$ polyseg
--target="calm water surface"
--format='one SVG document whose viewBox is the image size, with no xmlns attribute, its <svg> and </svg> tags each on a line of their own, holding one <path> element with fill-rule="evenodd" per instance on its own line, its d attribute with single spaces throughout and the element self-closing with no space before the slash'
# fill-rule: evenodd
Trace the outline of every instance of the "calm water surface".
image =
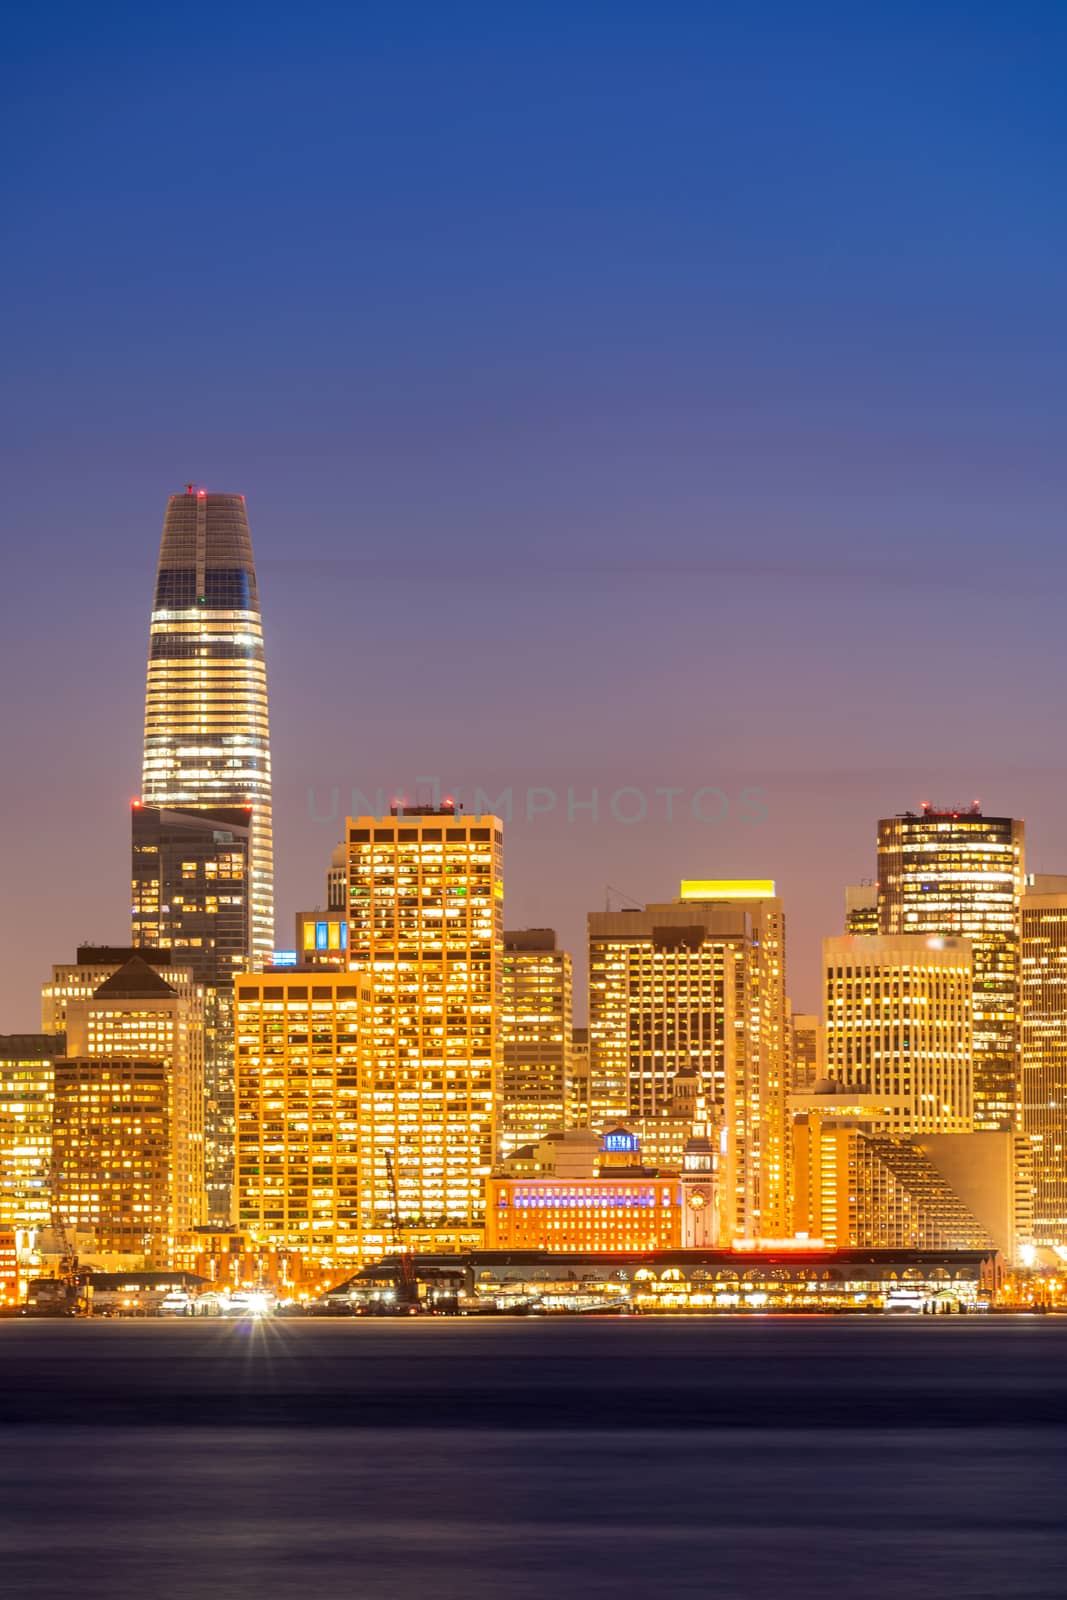
<svg viewBox="0 0 1067 1600">
<path fill-rule="evenodd" d="M 1067 1590 L 1067 1319 L 737 1319 L 665 1320 L 199 1323 L 0 1323 L 0 1586 L 14 1596 L 193 1596 L 472 1600 L 610 1596 L 879 1597 L 1054 1597 Z"/>
</svg>

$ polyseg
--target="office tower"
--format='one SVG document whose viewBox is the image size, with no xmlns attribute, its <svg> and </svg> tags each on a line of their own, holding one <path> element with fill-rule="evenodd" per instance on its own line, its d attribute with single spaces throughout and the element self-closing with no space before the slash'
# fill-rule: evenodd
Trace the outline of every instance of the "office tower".
<svg viewBox="0 0 1067 1600">
<path fill-rule="evenodd" d="M 597 1122 L 599 1102 L 625 1102 L 627 1117 L 654 1117 L 672 1102 L 675 1076 L 695 1071 L 710 1116 L 725 1128 L 727 1157 L 723 1177 L 724 1190 L 734 1198 L 723 1234 L 771 1238 L 783 1238 L 788 1226 L 788 1166 L 785 1077 L 787 1065 L 784 928 L 781 904 L 770 880 L 718 881 L 685 881 L 678 902 L 589 915 L 589 1026 L 592 1117 Z"/>
<path fill-rule="evenodd" d="M 204 1160 L 204 1040 L 203 995 L 188 969 L 170 968 L 166 979 L 137 954 L 100 985 L 90 998 L 70 1001 L 67 1010 L 67 1052 L 64 1081 L 71 1093 L 83 1094 L 99 1082 L 99 1091 L 122 1124 L 123 1137 L 135 1138 L 138 1097 L 142 1089 L 153 1106 L 159 1082 L 165 1089 L 165 1125 L 168 1140 L 166 1226 L 165 1238 L 153 1242 L 153 1254 L 165 1253 L 172 1237 L 204 1222 L 206 1211 Z M 77 1164 L 80 1193 L 87 1193 L 94 1183 L 92 1163 L 118 1148 L 105 1142 L 91 1141 Z M 138 1181 L 156 1183 L 156 1167 L 148 1166 Z M 70 1128 L 78 1122 L 71 1112 Z"/>
<path fill-rule="evenodd" d="M 1058 892 L 1025 892 L 1021 905 L 1022 954 L 1021 959 L 1021 1135 L 1030 1149 L 1034 1239 L 1040 1246 L 1067 1247 L 1067 886 L 1065 882 Z M 1045 881 L 1037 878 L 1041 890 Z"/>
<path fill-rule="evenodd" d="M 114 974 L 135 955 L 166 976 L 173 964 L 170 950 L 138 949 L 132 946 L 110 946 L 82 945 L 77 947 L 74 963 L 53 963 L 51 980 L 42 985 L 42 1032 L 49 1035 L 65 1033 L 67 1010 L 70 1001 L 90 998 L 103 981 Z M 183 969 L 186 980 L 192 978 L 188 969 Z"/>
<path fill-rule="evenodd" d="M 868 1096 L 879 1097 L 892 1107 L 879 1128 L 898 1134 L 971 1132 L 973 1128 L 972 1038 L 972 952 L 967 939 L 912 934 L 895 936 L 840 936 L 823 940 L 825 983 L 825 1064 L 828 1077 Z"/>
<path fill-rule="evenodd" d="M 28 1035 L 0 1035 L 0 1233 L 15 1233 L 17 1253 L 24 1254 L 34 1234 L 51 1223 L 51 1158 L 54 1061 L 65 1054 L 65 1037 L 61 1034 L 32 1034 Z"/>
<path fill-rule="evenodd" d="M 138 950 L 166 949 L 191 972 L 204 994 L 205 1166 L 209 1212 L 229 1221 L 232 1203 L 234 1120 L 233 1093 L 233 982 L 236 974 L 249 969 L 251 954 L 251 811 L 248 807 L 193 810 L 132 804 L 132 942 Z"/>
<path fill-rule="evenodd" d="M 365 976 L 317 970 L 276 972 L 238 977 L 235 990 L 237 1119 L 237 1212 L 239 1225 L 250 1232 L 258 1244 L 299 1252 L 304 1262 L 330 1273 L 363 1260 L 363 1206 L 374 1212 L 360 1188 L 361 1118 L 372 1126 L 376 1084 L 366 1065 L 370 1059 L 370 989 Z M 394 1244 L 389 1227 L 390 1188 L 386 1182 L 380 1197 L 387 1218 L 374 1239 L 376 1255 Z"/>
<path fill-rule="evenodd" d="M 492 816 L 463 815 L 447 804 L 396 813 L 386 820 L 365 816 L 348 820 L 350 967 L 372 978 L 374 1018 L 374 1091 L 361 1105 L 362 1135 L 361 1186 L 368 1215 L 363 1226 L 376 1225 L 383 1246 L 390 1242 L 391 1197 L 387 1155 L 393 1163 L 400 1219 L 409 1242 L 421 1239 L 420 1248 L 452 1248 L 484 1227 L 484 1186 L 494 1155 L 494 1092 L 499 1071 L 503 877 L 501 821 Z"/>
<path fill-rule="evenodd" d="M 497 1153 L 506 1155 L 517 1146 L 539 1138 L 548 1130 L 565 1126 L 566 1095 L 571 1069 L 572 1031 L 572 967 L 570 954 L 557 948 L 556 933 L 550 929 L 505 930 L 502 967 L 501 1030 L 501 1068 L 497 1101 Z"/>
<path fill-rule="evenodd" d="M 572 1034 L 570 1069 L 566 1091 L 566 1112 L 565 1125 L 568 1130 L 587 1128 L 591 1125 L 590 1088 L 590 1058 L 588 1027 L 573 1027 Z"/>
<path fill-rule="evenodd" d="M 878 901 L 878 886 L 874 884 L 849 885 L 846 889 L 846 902 L 845 933 L 854 935 L 876 934 L 880 932 Z"/>
<path fill-rule="evenodd" d="M 876 1134 L 865 1116 L 845 1116 L 826 1111 L 801 1114 L 794 1127 L 794 1232 L 821 1241 L 830 1249 L 851 1248 L 956 1250 L 997 1249 L 1009 1260 L 1015 1259 L 1018 1224 L 1015 1213 L 1014 1152 L 1011 1134 L 963 1134 L 902 1138 Z M 969 1166 L 973 1180 L 969 1185 L 959 1170 Z"/>
<path fill-rule="evenodd" d="M 880 930 L 883 935 L 938 934 L 968 939 L 972 947 L 974 966 L 974 1125 L 981 1130 L 1010 1130 L 1016 1127 L 1019 1092 L 1019 1004 L 1020 900 L 1024 876 L 1024 824 L 1008 817 L 985 817 L 977 805 L 966 811 L 939 811 L 925 805 L 919 814 L 907 813 L 878 822 L 878 882 Z"/>
<path fill-rule="evenodd" d="M 57 1060 L 55 1068 L 53 1135 L 56 1209 L 67 1227 L 77 1234 L 92 1233 L 97 1251 L 137 1257 L 152 1266 L 166 1266 L 170 1237 L 174 1226 L 173 1153 L 170 1070 L 163 1060 L 79 1056 Z"/>
<path fill-rule="evenodd" d="M 791 1060 L 790 1089 L 795 1092 L 811 1086 L 824 1075 L 824 1055 L 823 1028 L 821 1018 L 811 1014 L 794 1013 L 791 1018 L 793 1047 Z"/>
<path fill-rule="evenodd" d="M 208 493 L 189 484 L 184 494 L 171 496 L 165 515 L 151 625 L 145 713 L 142 800 L 146 806 L 213 811 L 251 806 L 251 946 L 254 963 L 269 961 L 274 942 L 272 804 L 268 709 L 261 614 L 244 496 Z"/>
</svg>

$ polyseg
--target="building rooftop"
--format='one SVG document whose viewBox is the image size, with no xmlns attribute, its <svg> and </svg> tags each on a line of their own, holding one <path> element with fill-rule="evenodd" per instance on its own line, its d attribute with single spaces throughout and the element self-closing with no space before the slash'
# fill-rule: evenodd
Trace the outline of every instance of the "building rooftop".
<svg viewBox="0 0 1067 1600">
<path fill-rule="evenodd" d="M 93 998 L 119 999 L 165 998 L 175 996 L 176 992 L 139 954 L 135 954 L 120 969 L 102 982 L 94 992 Z"/>
</svg>

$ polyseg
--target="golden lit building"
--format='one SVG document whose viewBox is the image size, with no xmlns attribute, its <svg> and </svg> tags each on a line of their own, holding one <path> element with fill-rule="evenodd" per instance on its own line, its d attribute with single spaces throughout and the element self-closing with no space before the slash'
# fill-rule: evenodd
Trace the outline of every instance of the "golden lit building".
<svg viewBox="0 0 1067 1600">
<path fill-rule="evenodd" d="M 150 1265 L 166 1265 L 173 1228 L 171 1073 L 164 1061 L 80 1056 L 58 1060 L 55 1066 L 53 1133 L 56 1207 L 65 1224 L 78 1233 L 91 1232 L 97 1250 L 140 1257 Z"/>
<path fill-rule="evenodd" d="M 881 1130 L 897 1134 L 970 1132 L 973 1128 L 972 1079 L 972 956 L 969 941 L 950 937 L 911 935 L 888 936 L 846 935 L 823 940 L 825 983 L 825 1064 L 828 1077 L 859 1092 L 884 1099 L 892 1108 Z"/>
<path fill-rule="evenodd" d="M 35 1034 L 31 1035 L 0 1035 L 0 1232 L 16 1234 L 20 1251 L 27 1249 L 31 1236 L 51 1222 L 52 1113 L 55 1059 L 65 1053 L 65 1036 Z"/>
<path fill-rule="evenodd" d="M 169 1141 L 165 1188 L 166 1193 L 164 1243 L 152 1253 L 165 1252 L 167 1239 L 206 1220 L 204 1151 L 204 1031 L 202 990 L 183 969 L 169 969 L 167 980 L 137 954 L 97 987 L 90 999 L 71 1000 L 67 1008 L 67 1059 L 64 1064 L 67 1083 L 74 1072 L 79 1094 L 92 1087 L 94 1063 L 109 1070 L 99 1081 L 110 1086 L 121 1103 L 136 1108 L 139 1085 L 152 1098 L 159 1080 L 167 1091 L 164 1122 Z M 97 1179 L 106 1193 L 113 1177 L 102 1167 L 95 1172 L 82 1158 L 77 1170 L 77 1191 L 84 1196 Z M 116 1147 L 102 1134 L 75 1147 L 91 1161 L 113 1159 Z M 125 1137 L 134 1137 L 134 1125 L 123 1110 Z M 148 1068 L 158 1063 L 163 1077 Z"/>
<path fill-rule="evenodd" d="M 502 825 L 496 817 L 459 814 L 448 803 L 440 808 L 418 808 L 383 819 L 366 816 L 348 820 L 349 966 L 371 978 L 374 1016 L 372 1082 L 361 1102 L 361 1190 L 367 1211 L 365 1239 L 387 1249 L 392 1239 L 391 1159 L 404 1238 L 418 1248 L 457 1248 L 484 1227 L 485 1180 L 491 1170 L 494 1148 L 494 1098 L 500 1067 L 501 964 L 503 931 Z"/>
<path fill-rule="evenodd" d="M 973 1065 L 974 1126 L 979 1129 L 1010 1131 L 1017 1127 L 1019 1096 L 1020 936 L 1020 901 L 1024 880 L 1024 823 L 1008 817 L 985 817 L 976 803 L 970 810 L 942 811 L 924 805 L 920 813 L 907 813 L 878 822 L 878 883 L 880 932 L 884 935 L 944 935 L 969 940 L 973 953 Z"/>
<path fill-rule="evenodd" d="M 683 883 L 679 901 L 628 911 L 589 915 L 589 1024 L 592 1121 L 604 1123 L 603 1110 L 624 1102 L 628 1119 L 655 1117 L 670 1103 L 677 1075 L 696 1072 L 709 1112 L 726 1131 L 725 1190 L 734 1196 L 729 1235 L 780 1238 L 788 1231 L 787 1075 L 789 1052 L 785 990 L 785 938 L 783 910 L 770 880 L 696 880 Z"/>
<path fill-rule="evenodd" d="M 259 1245 L 298 1253 L 309 1267 L 331 1271 L 362 1261 L 364 1223 L 370 1212 L 360 1186 L 361 1099 L 373 1100 L 374 1079 L 370 1069 L 370 993 L 366 977 L 315 969 L 270 972 L 239 977 L 235 986 L 237 1136 L 236 1155 L 238 1224 Z"/>
<path fill-rule="evenodd" d="M 570 954 L 557 948 L 555 931 L 548 929 L 505 931 L 502 967 L 501 1031 L 501 1067 L 497 1105 L 497 1153 L 505 1155 L 518 1146 L 565 1122 L 567 1087 L 571 1077 L 572 1033 L 572 967 Z"/>
<path fill-rule="evenodd" d="M 190 484 L 184 493 L 169 497 L 163 528 L 151 620 L 145 708 L 142 799 L 146 806 L 192 809 L 251 808 L 251 945 L 254 963 L 269 961 L 274 943 L 271 757 L 262 622 L 245 496 L 209 493 Z"/>
<path fill-rule="evenodd" d="M 1021 924 L 1022 931 L 1021 1130 L 1030 1151 L 1034 1242 L 1044 1246 L 1067 1246 L 1067 884 L 1058 892 L 1025 892 L 1022 901 Z"/>
<path fill-rule="evenodd" d="M 576 1136 L 552 1136 L 536 1148 L 550 1159 L 537 1161 L 537 1172 L 511 1174 L 506 1163 L 487 1182 L 486 1248 L 610 1253 L 712 1247 L 718 1242 L 717 1157 L 701 1143 L 688 1170 L 660 1170 L 644 1163 L 638 1136 L 625 1127 L 613 1127 L 604 1134 L 598 1148 L 590 1149 L 586 1135 L 579 1130 L 579 1161 L 567 1161 L 568 1145 Z"/>
<path fill-rule="evenodd" d="M 66 1033 L 67 1007 L 71 1001 L 89 999 L 106 979 L 112 976 L 135 955 L 169 978 L 172 966 L 177 972 L 176 983 L 192 982 L 191 968 L 177 966 L 169 949 L 139 949 L 133 946 L 112 946 L 82 945 L 77 948 L 75 962 L 53 964 L 51 979 L 42 986 L 42 1032 L 49 1035 Z"/>
<path fill-rule="evenodd" d="M 998 1250 L 1008 1262 L 1014 1260 L 1029 1221 L 1016 1210 L 1014 1135 L 997 1133 L 942 1134 L 900 1138 L 874 1132 L 875 1114 L 870 1106 L 849 1107 L 847 1103 L 799 1113 L 794 1124 L 794 1232 L 799 1236 L 819 1240 L 830 1249 L 851 1248 L 954 1250 Z"/>
</svg>

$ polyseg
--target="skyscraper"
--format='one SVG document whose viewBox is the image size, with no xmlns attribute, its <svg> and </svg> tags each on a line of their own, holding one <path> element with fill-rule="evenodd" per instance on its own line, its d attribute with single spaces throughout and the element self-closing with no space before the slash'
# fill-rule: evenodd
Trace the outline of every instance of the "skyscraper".
<svg viewBox="0 0 1067 1600">
<path fill-rule="evenodd" d="M 364 1247 L 388 1248 L 392 1240 L 393 1186 L 405 1239 L 413 1248 L 465 1248 L 484 1226 L 485 1184 L 494 1157 L 494 1096 L 499 1068 L 502 934 L 502 824 L 495 816 L 459 814 L 447 803 L 439 809 L 417 808 L 381 820 L 365 815 L 348 821 L 350 968 L 372 979 L 373 1091 L 360 1098 L 360 1178 Z"/>
<path fill-rule="evenodd" d="M 502 1003 L 502 1063 L 497 1107 L 498 1127 L 498 1153 L 506 1155 L 517 1146 L 539 1138 L 550 1129 L 565 1125 L 566 1097 L 571 1068 L 572 1034 L 572 965 L 569 953 L 558 948 L 554 930 L 538 928 L 504 932 Z"/>
<path fill-rule="evenodd" d="M 215 1218 L 230 1220 L 234 1137 L 233 1038 L 233 986 L 235 975 L 248 970 L 250 950 L 250 810 L 244 807 L 197 810 L 148 806 L 136 801 L 132 809 L 132 941 L 149 955 L 157 949 L 171 951 L 174 962 L 189 968 L 204 992 L 205 1165 L 209 1208 Z"/>
<path fill-rule="evenodd" d="M 683 882 L 680 900 L 643 909 L 589 914 L 589 1019 L 591 1116 L 595 1125 L 613 1104 L 621 1117 L 656 1117 L 674 1101 L 676 1075 L 696 1073 L 706 1106 L 727 1131 L 726 1184 L 732 1210 L 726 1226 L 730 1235 L 781 1238 L 787 1230 L 786 1072 L 788 1067 L 783 911 L 770 880 L 698 881 Z"/>
<path fill-rule="evenodd" d="M 1009 817 L 985 817 L 977 803 L 968 810 L 942 811 L 926 805 L 919 811 L 881 820 L 878 826 L 878 897 L 880 930 L 883 935 L 950 935 L 969 940 L 973 954 L 974 1125 L 977 1130 L 1010 1131 L 1016 1127 L 1019 1101 L 1020 904 L 1024 875 L 1024 824 Z"/>
<path fill-rule="evenodd" d="M 1067 1246 L 1067 880 L 1059 879 L 1059 892 L 1039 892 L 1045 887 L 1039 877 L 1036 892 L 1027 892 L 1022 899 L 1022 997 L 1021 1126 L 1032 1157 L 1033 1229 L 1035 1241 L 1044 1246 Z"/>
<path fill-rule="evenodd" d="M 879 1130 L 894 1134 L 969 1133 L 973 1127 L 972 1058 L 972 950 L 967 940 L 931 935 L 846 935 L 823 940 L 826 991 L 825 1064 L 827 1075 L 852 1090 L 885 1100 L 886 1116 L 878 1121 Z"/>
<path fill-rule="evenodd" d="M 254 966 L 270 959 L 274 936 L 271 764 L 264 648 L 257 584 L 244 495 L 210 494 L 189 484 L 184 494 L 170 496 L 164 523 L 151 625 L 145 713 L 142 801 L 147 805 L 202 810 L 251 806 L 251 952 Z"/>
<path fill-rule="evenodd" d="M 362 1223 L 371 1206 L 361 1207 L 360 1174 L 361 1099 L 370 1123 L 376 1085 L 365 1067 L 370 1054 L 370 989 L 366 978 L 347 973 L 288 970 L 240 977 L 235 985 L 237 1120 L 237 1217 L 259 1243 L 299 1252 L 308 1264 L 327 1270 L 362 1264 Z M 392 1242 L 387 1231 L 375 1239 L 377 1255 Z"/>
</svg>

